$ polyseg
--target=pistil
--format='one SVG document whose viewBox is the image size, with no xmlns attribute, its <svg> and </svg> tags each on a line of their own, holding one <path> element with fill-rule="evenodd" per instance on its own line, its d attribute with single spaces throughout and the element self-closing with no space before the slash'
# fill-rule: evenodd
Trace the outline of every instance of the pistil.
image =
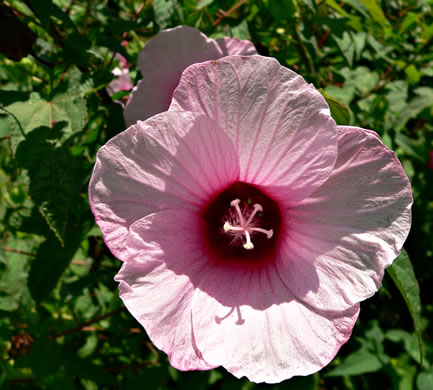
<svg viewBox="0 0 433 390">
<path fill-rule="evenodd" d="M 258 212 L 263 212 L 263 207 L 259 204 L 253 204 L 254 209 L 248 217 L 247 220 L 239 207 L 240 199 L 234 199 L 230 204 L 235 210 L 238 218 L 231 218 L 235 220 L 230 222 L 237 222 L 239 226 L 231 224 L 227 221 L 224 224 L 223 228 L 226 233 L 233 232 L 236 238 L 239 234 L 241 235 L 245 235 L 245 242 L 243 245 L 244 249 L 250 250 L 254 248 L 254 246 L 251 240 L 251 236 L 254 232 L 258 232 L 266 234 L 269 240 L 273 235 L 273 229 L 267 230 L 255 226 L 254 218 Z M 247 214 L 246 210 L 243 212 Z"/>
</svg>

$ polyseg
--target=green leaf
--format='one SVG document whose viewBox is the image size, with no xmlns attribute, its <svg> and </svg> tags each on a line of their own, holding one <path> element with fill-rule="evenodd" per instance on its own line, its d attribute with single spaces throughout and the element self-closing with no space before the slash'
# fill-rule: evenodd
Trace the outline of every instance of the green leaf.
<svg viewBox="0 0 433 390">
<path fill-rule="evenodd" d="M 0 248 L 0 310 L 7 311 L 13 311 L 18 309 L 21 300 L 26 288 L 27 274 L 27 270 L 28 256 L 24 254 L 30 253 L 32 249 L 31 241 L 27 241 L 15 239 L 11 239 L 7 241 L 8 246 L 17 252 L 4 252 Z"/>
<path fill-rule="evenodd" d="M 0 91 L 0 105 L 5 106 L 6 106 L 18 101 L 27 101 L 29 98 L 29 93 L 17 91 L 9 90 L 2 90 L 4 91 Z"/>
<path fill-rule="evenodd" d="M 161 30 L 167 27 L 172 16 L 176 8 L 177 2 L 176 0 L 153 0 L 153 7 L 155 15 L 155 20 L 159 26 Z"/>
<path fill-rule="evenodd" d="M 370 91 L 375 88 L 379 80 L 379 75 L 375 72 L 373 72 L 368 68 L 364 66 L 360 66 L 354 69 L 344 68 L 340 72 L 345 79 L 344 88 L 355 88 L 360 94 L 365 95 Z"/>
<path fill-rule="evenodd" d="M 345 0 L 345 3 L 351 6 L 359 12 L 365 17 L 367 18 L 369 17 L 367 8 L 365 6 L 360 0 Z"/>
<path fill-rule="evenodd" d="M 421 363 L 420 359 L 419 350 L 418 338 L 416 333 L 410 333 L 401 329 L 391 329 L 386 334 L 386 338 L 391 341 L 396 343 L 397 342 L 403 342 L 404 347 L 409 356 L 413 359 L 419 364 Z M 424 358 L 424 366 L 429 366 L 429 364 Z"/>
<path fill-rule="evenodd" d="M 350 66 L 352 66 L 355 53 L 355 45 L 352 39 L 352 37 L 350 33 L 346 31 L 344 31 L 342 35 L 342 37 L 336 36 L 338 35 L 333 34 L 333 37 L 342 54 L 345 58 Z"/>
<path fill-rule="evenodd" d="M 389 104 L 388 110 L 396 114 L 402 111 L 406 107 L 408 99 L 408 87 L 406 83 L 402 80 L 398 80 L 388 83 L 386 87 L 389 91 L 386 96 Z"/>
<path fill-rule="evenodd" d="M 196 10 L 199 10 L 213 3 L 216 0 L 199 0 L 199 1 L 196 7 Z"/>
<path fill-rule="evenodd" d="M 419 374 L 416 381 L 417 389 L 420 390 L 429 390 L 433 389 L 433 369 L 432 369 L 428 371 L 424 371 Z"/>
<path fill-rule="evenodd" d="M 330 7 L 337 11 L 338 12 L 340 16 L 347 17 L 348 15 L 346 11 L 342 8 L 341 7 L 335 0 L 326 0 L 326 4 Z"/>
<path fill-rule="evenodd" d="M 271 14 L 276 21 L 285 20 L 289 20 L 293 18 L 296 11 L 296 8 L 293 0 L 269 0 L 269 10 Z"/>
<path fill-rule="evenodd" d="M 360 0 L 361 3 L 366 7 L 370 14 L 373 20 L 374 20 L 378 23 L 383 27 L 385 27 L 387 23 L 387 21 L 383 12 L 379 5 L 377 4 L 376 0 Z"/>
<path fill-rule="evenodd" d="M 16 154 L 16 158 L 19 165 L 26 170 L 30 180 L 29 193 L 32 199 L 37 205 L 41 213 L 50 227 L 63 245 L 64 242 L 66 225 L 76 184 L 76 174 L 74 162 L 67 147 L 59 145 L 55 142 L 56 134 L 62 130 L 66 122 L 59 122 L 53 128 L 45 127 L 40 127 L 32 131 L 23 142 L 20 143 Z"/>
<path fill-rule="evenodd" d="M 418 115 L 422 111 L 432 105 L 433 105 L 433 88 L 427 87 L 420 87 L 414 90 L 417 96 L 412 99 L 403 109 L 397 119 L 394 127 L 396 131 L 400 131 L 406 124 L 408 120 Z"/>
<path fill-rule="evenodd" d="M 389 357 L 385 354 L 383 345 L 384 335 L 377 322 L 378 321 L 373 321 L 372 325 L 365 333 L 363 338 L 357 339 L 361 344 L 360 348 L 348 356 L 335 368 L 329 372 L 326 376 L 337 376 L 360 375 L 365 373 L 376 372 L 385 366 L 389 361 Z"/>
<path fill-rule="evenodd" d="M 353 33 L 352 36 L 353 41 L 355 48 L 355 53 L 358 60 L 361 58 L 361 55 L 367 41 L 367 33 L 363 32 Z"/>
<path fill-rule="evenodd" d="M 404 18 L 399 31 L 399 35 L 400 35 L 415 24 L 417 24 L 419 19 L 419 15 L 415 13 L 411 12 L 408 12 L 406 16 Z"/>
<path fill-rule="evenodd" d="M 7 109 L 10 115 L 9 120 L 12 132 L 11 139 L 13 151 L 15 152 L 20 142 L 24 141 L 25 137 L 35 129 L 44 126 L 51 128 L 58 122 L 62 121 L 65 125 L 60 133 L 56 134 L 58 140 L 61 142 L 67 139 L 74 134 L 82 130 L 87 116 L 86 104 L 81 92 L 77 89 L 73 89 L 67 93 L 61 93 L 56 95 L 49 101 L 43 100 L 38 93 L 32 93 L 29 99 L 25 102 L 18 102 L 8 106 Z"/>
<path fill-rule="evenodd" d="M 403 248 L 401 253 L 393 263 L 387 270 L 403 297 L 409 310 L 418 339 L 420 357 L 421 365 L 423 358 L 422 328 L 421 319 L 421 311 L 420 292 L 419 285 L 414 272 L 411 262 L 407 253 Z"/>
<path fill-rule="evenodd" d="M 243 40 L 249 40 L 250 38 L 250 34 L 249 32 L 247 20 L 243 20 L 243 21 L 235 26 L 230 27 L 230 33 L 232 37 L 237 38 Z"/>
<path fill-rule="evenodd" d="M 329 106 L 330 107 L 331 115 L 334 119 L 338 125 L 345 125 L 349 124 L 350 120 L 350 113 L 348 108 L 342 103 L 336 99 L 326 93 L 323 89 L 319 89 L 320 92 L 325 99 Z"/>
<path fill-rule="evenodd" d="M 31 264 L 28 280 L 28 286 L 31 294 L 34 299 L 39 302 L 45 299 L 57 285 L 63 273 L 69 265 L 71 260 L 78 248 L 84 235 L 82 227 L 77 224 L 69 223 L 66 232 L 64 246 L 58 241 L 54 235 L 49 235 L 46 241 L 41 244 L 37 250 L 35 258 Z"/>
<path fill-rule="evenodd" d="M 326 376 L 339 376 L 356 375 L 360 375 L 366 373 L 375 372 L 379 370 L 383 367 L 383 364 L 377 355 L 365 349 L 360 349 L 355 352 L 351 354 L 346 358 L 334 369 L 329 372 Z"/>
<path fill-rule="evenodd" d="M 426 160 L 424 154 L 424 149 L 425 147 L 423 139 L 420 143 L 413 139 L 407 136 L 400 132 L 395 135 L 395 141 L 403 150 L 407 155 L 413 158 L 413 160 L 417 160 L 425 164 Z"/>
<path fill-rule="evenodd" d="M 409 84 L 413 85 L 417 84 L 420 80 L 421 78 L 421 74 L 416 67 L 412 64 L 405 69 L 405 71 Z"/>
<path fill-rule="evenodd" d="M 325 93 L 338 101 L 346 106 L 346 107 L 350 105 L 355 96 L 355 88 L 354 86 L 350 86 L 340 87 L 334 85 L 330 85 L 326 87 L 325 88 Z"/>
<path fill-rule="evenodd" d="M 62 54 L 67 61 L 78 66 L 86 68 L 91 60 L 90 53 L 91 46 L 91 42 L 88 37 L 78 32 L 74 32 L 67 35 L 67 36 L 63 42 L 63 50 Z"/>
<path fill-rule="evenodd" d="M 94 352 L 97 347 L 98 343 L 98 337 L 94 334 L 90 334 L 87 338 L 85 343 L 77 352 L 78 357 L 83 358 L 85 358 L 89 356 Z"/>
<path fill-rule="evenodd" d="M 390 63 L 394 62 L 393 61 L 388 55 L 392 50 L 393 49 L 389 46 L 384 45 L 373 37 L 372 35 L 369 35 L 367 39 L 368 44 L 374 49 L 375 53 L 378 58 L 381 58 Z"/>
<path fill-rule="evenodd" d="M 44 29 L 48 29 L 50 21 L 51 12 L 52 6 L 52 0 L 29 0 L 30 3 L 32 7 L 32 10 L 35 15 L 39 20 L 41 22 L 42 26 Z"/>
<path fill-rule="evenodd" d="M 415 377 L 417 370 L 416 366 L 410 364 L 408 355 L 401 355 L 396 358 L 390 360 L 390 364 L 388 368 L 391 375 L 392 384 L 393 384 L 392 388 L 396 390 L 412 390 Z"/>
</svg>

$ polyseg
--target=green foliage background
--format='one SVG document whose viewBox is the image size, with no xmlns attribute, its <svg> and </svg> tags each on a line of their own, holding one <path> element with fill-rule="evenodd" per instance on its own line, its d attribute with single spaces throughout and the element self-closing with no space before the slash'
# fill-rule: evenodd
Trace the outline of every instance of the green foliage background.
<svg viewBox="0 0 433 390">
<path fill-rule="evenodd" d="M 10 0 L 0 4 L 9 7 L 22 25 L 2 33 L 13 50 L 31 54 L 16 62 L 0 54 L 0 355 L 0 387 L 4 389 L 253 389 L 265 387 L 280 389 L 360 389 L 433 390 L 433 184 L 433 162 L 428 163 L 433 147 L 433 0 L 268 0 L 258 1 L 206 0 L 101 1 L 67 0 Z M 376 130 L 389 147 L 396 151 L 412 183 L 414 192 L 413 225 L 404 252 L 385 277 L 383 286 L 374 297 L 362 303 L 360 316 L 352 337 L 329 366 L 311 377 L 298 377 L 275 386 L 259 385 L 234 378 L 222 368 L 207 372 L 179 372 L 169 366 L 165 354 L 154 349 L 143 329 L 122 306 L 113 277 L 121 265 L 105 247 L 89 209 L 87 188 L 97 149 L 110 138 L 125 129 L 121 106 L 116 101 L 126 99 L 128 92 L 120 92 L 111 97 L 107 92 L 118 52 L 127 58 L 134 82 L 141 78 L 137 66 L 137 56 L 147 40 L 160 30 L 179 24 L 193 25 L 211 37 L 229 36 L 253 40 L 260 54 L 273 56 L 322 90 L 338 123 L 355 125 Z M 421 365 L 420 345 L 425 356 Z"/>
</svg>

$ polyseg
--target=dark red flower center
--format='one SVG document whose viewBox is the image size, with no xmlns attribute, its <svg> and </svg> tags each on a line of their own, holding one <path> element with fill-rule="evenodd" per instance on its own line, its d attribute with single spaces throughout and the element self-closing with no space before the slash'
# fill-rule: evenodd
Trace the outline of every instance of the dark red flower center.
<svg viewBox="0 0 433 390">
<path fill-rule="evenodd" d="M 204 222 L 204 235 L 205 243 L 213 254 L 221 261 L 258 261 L 266 259 L 274 253 L 281 232 L 282 224 L 281 210 L 277 203 L 256 186 L 242 182 L 235 182 L 208 202 L 201 215 Z"/>
</svg>

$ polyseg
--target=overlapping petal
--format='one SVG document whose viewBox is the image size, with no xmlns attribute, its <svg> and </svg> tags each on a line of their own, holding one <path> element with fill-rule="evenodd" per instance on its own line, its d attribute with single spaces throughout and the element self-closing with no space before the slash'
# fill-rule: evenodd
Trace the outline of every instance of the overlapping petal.
<svg viewBox="0 0 433 390">
<path fill-rule="evenodd" d="M 375 133 L 363 129 L 339 126 L 338 157 L 331 176 L 319 189 L 298 205 L 286 211 L 287 232 L 280 249 L 285 253 L 278 263 L 281 274 L 292 291 L 303 301 L 315 307 L 324 309 L 343 310 L 373 295 L 381 285 L 384 270 L 397 257 L 410 229 L 412 196 L 410 184 L 399 161 L 393 152 L 386 147 Z"/>
<path fill-rule="evenodd" d="M 166 210 L 147 216 L 130 227 L 131 234 L 127 242 L 132 258 L 125 263 L 116 278 L 120 283 L 121 297 L 128 309 L 146 329 L 150 337 L 157 347 L 168 353 L 171 364 L 180 369 L 201 369 L 222 365 L 236 376 L 247 376 L 251 381 L 272 383 L 298 375 L 307 375 L 320 369 L 332 359 L 340 347 L 349 337 L 359 312 L 359 304 L 342 312 L 315 310 L 310 308 L 296 298 L 283 282 L 275 267 L 251 267 L 215 261 L 203 245 L 201 226 L 198 215 L 188 210 Z"/>
<path fill-rule="evenodd" d="M 89 198 L 94 215 L 108 246 L 116 256 L 122 260 L 128 257 L 127 249 L 125 243 L 128 236 L 128 230 L 132 223 L 153 212 L 171 208 L 190 209 L 197 210 L 208 200 L 212 193 L 225 187 L 237 179 L 239 175 L 239 165 L 232 143 L 216 123 L 205 117 L 194 117 L 189 113 L 170 112 L 160 114 L 144 122 L 140 122 L 112 139 L 99 150 L 89 189 Z"/>
<path fill-rule="evenodd" d="M 222 52 L 222 56 L 237 55 L 243 55 L 245 56 L 257 54 L 257 52 L 252 42 L 245 40 L 240 40 L 236 38 L 224 37 L 216 40 L 216 41 Z"/>
<path fill-rule="evenodd" d="M 221 365 L 238 377 L 245 376 L 256 382 L 278 382 L 296 375 L 308 375 L 327 365 L 350 335 L 359 312 L 359 302 L 372 295 L 380 286 L 384 271 L 398 254 L 409 231 L 412 196 L 409 182 L 397 158 L 372 131 L 336 125 L 322 96 L 298 75 L 269 58 L 233 56 L 190 66 L 184 71 L 168 111 L 136 124 L 107 143 L 100 151 L 90 185 L 91 208 L 112 252 L 125 262 L 116 279 L 120 284 L 121 297 L 129 310 L 145 328 L 155 345 L 167 353 L 172 365 L 180 369 L 206 369 Z M 277 224 L 270 251 L 256 252 L 257 256 L 235 250 L 228 257 L 220 247 L 225 241 L 210 238 L 224 233 L 224 216 L 239 191 L 248 202 L 248 191 L 253 188 L 276 205 L 277 213 L 270 219 Z M 218 50 L 249 50 L 249 46 L 226 38 L 216 43 Z M 233 199 L 224 199 L 226 190 L 233 191 Z M 239 215 L 238 231 L 246 229 Z"/>
<path fill-rule="evenodd" d="M 164 30 L 148 41 L 138 57 L 138 65 L 143 78 L 134 89 L 125 108 L 125 120 L 128 126 L 133 124 L 140 120 L 145 120 L 153 115 L 167 110 L 170 104 L 173 92 L 178 84 L 182 73 L 189 65 L 215 59 L 234 54 L 244 55 L 257 54 L 252 42 L 229 38 L 223 38 L 217 41 L 209 38 L 198 30 L 188 26 L 180 26 L 175 28 Z"/>
<path fill-rule="evenodd" d="M 285 204 L 294 203 L 303 199 L 323 184 L 331 173 L 337 153 L 337 129 L 324 99 L 314 87 L 306 83 L 302 77 L 282 66 L 274 59 L 260 56 L 243 57 L 233 56 L 202 64 L 195 64 L 184 71 L 179 85 L 174 94 L 170 110 L 185 110 L 205 115 L 216 120 L 233 141 L 240 160 L 240 179 L 267 189 L 270 194 Z"/>
<path fill-rule="evenodd" d="M 197 346 L 206 360 L 211 364 L 220 364 L 237 377 L 247 376 L 250 381 L 257 382 L 277 383 L 296 375 L 308 375 L 317 371 L 330 362 L 343 344 L 348 340 L 359 313 L 359 304 L 347 310 L 335 312 L 313 310 L 297 299 L 286 287 L 274 269 L 252 271 L 248 273 L 239 273 L 212 272 L 199 284 L 193 303 L 193 325 Z M 231 305 L 219 301 L 211 291 L 218 289 L 222 283 L 225 287 L 227 296 L 231 296 Z"/>
<path fill-rule="evenodd" d="M 119 282 L 120 295 L 126 307 L 144 327 L 154 344 L 169 355 L 170 363 L 179 370 L 208 369 L 214 367 L 203 360 L 201 353 L 196 347 L 192 325 L 192 300 L 195 293 L 195 285 L 211 267 L 212 263 L 204 250 L 200 227 L 199 215 L 189 210 L 173 209 L 151 214 L 134 223 L 130 228 L 130 234 L 126 243 L 131 257 L 124 264 L 115 279 Z"/>
</svg>

